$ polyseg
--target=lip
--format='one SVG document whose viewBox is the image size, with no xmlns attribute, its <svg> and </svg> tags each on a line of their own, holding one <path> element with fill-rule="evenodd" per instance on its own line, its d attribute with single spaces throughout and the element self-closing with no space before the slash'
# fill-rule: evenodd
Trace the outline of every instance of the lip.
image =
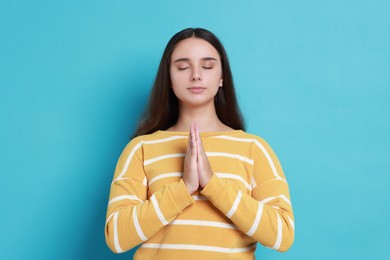
<svg viewBox="0 0 390 260">
<path fill-rule="evenodd" d="M 202 93 L 206 88 L 199 86 L 194 86 L 187 89 L 192 93 L 197 94 L 198 94 Z"/>
</svg>

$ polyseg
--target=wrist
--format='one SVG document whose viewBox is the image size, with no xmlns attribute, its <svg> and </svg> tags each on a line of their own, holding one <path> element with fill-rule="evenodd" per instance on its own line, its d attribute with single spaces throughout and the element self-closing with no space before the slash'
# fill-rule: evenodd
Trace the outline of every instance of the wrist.
<svg viewBox="0 0 390 260">
<path fill-rule="evenodd" d="M 201 176 L 199 180 L 201 188 L 203 189 L 209 182 L 213 175 L 213 172 L 209 172 L 211 171 L 207 172 L 207 174 L 204 174 L 202 177 Z"/>
<path fill-rule="evenodd" d="M 199 185 L 197 186 L 188 182 L 184 179 L 183 180 L 184 185 L 185 183 L 185 187 L 186 187 L 188 192 L 192 195 L 197 190 Z"/>
</svg>

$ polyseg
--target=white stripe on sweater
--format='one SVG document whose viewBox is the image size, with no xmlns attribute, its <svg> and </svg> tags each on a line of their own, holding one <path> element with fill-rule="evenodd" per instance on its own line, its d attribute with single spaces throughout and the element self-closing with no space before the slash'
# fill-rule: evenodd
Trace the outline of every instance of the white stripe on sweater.
<svg viewBox="0 0 390 260">
<path fill-rule="evenodd" d="M 221 136 L 217 136 L 214 138 L 217 138 L 235 141 L 242 142 L 253 142 L 258 146 L 265 156 L 270 166 L 275 177 L 278 179 L 284 180 L 285 179 L 281 178 L 277 171 L 274 163 L 271 157 L 265 148 L 258 140 L 254 139 L 244 138 L 240 138 L 222 135 Z"/>
<path fill-rule="evenodd" d="M 228 153 L 218 152 L 206 152 L 206 155 L 210 157 L 225 157 L 238 159 L 242 161 L 246 162 L 252 165 L 254 164 L 253 160 L 241 155 Z M 155 162 L 166 159 L 180 157 L 185 157 L 186 154 L 184 153 L 179 153 L 175 154 L 169 154 L 155 157 L 144 161 L 144 166 L 146 166 Z"/>
<path fill-rule="evenodd" d="M 271 157 L 267 151 L 261 143 L 256 140 L 254 140 L 254 143 L 259 147 L 266 157 L 271 168 L 275 177 L 278 179 L 284 180 L 285 179 L 281 178 L 277 171 L 273 161 Z"/>
<path fill-rule="evenodd" d="M 159 244 L 145 243 L 140 246 L 143 248 L 164 249 L 189 250 L 206 251 L 225 253 L 239 253 L 248 251 L 252 249 L 256 248 L 256 243 L 252 244 L 251 246 L 242 248 L 229 248 L 210 246 L 197 245 L 185 244 Z"/>
<path fill-rule="evenodd" d="M 148 239 L 144 234 L 142 230 L 138 221 L 137 210 L 136 208 L 133 208 L 133 221 L 136 231 L 138 235 L 142 241 L 146 241 Z"/>
<path fill-rule="evenodd" d="M 164 226 L 168 224 L 169 223 L 165 218 L 160 209 L 157 201 L 154 194 L 150 197 L 150 201 L 151 200 L 157 215 L 159 219 Z"/>
<path fill-rule="evenodd" d="M 247 233 L 245 233 L 249 236 L 252 236 L 256 231 L 258 228 L 259 224 L 261 220 L 263 209 L 263 204 L 264 203 L 260 202 L 258 204 L 258 209 L 256 214 L 255 219 L 251 227 Z"/>
<path fill-rule="evenodd" d="M 272 248 L 276 250 L 280 250 L 279 249 L 281 245 L 282 239 L 282 222 L 280 217 L 278 213 L 277 214 L 277 237 L 275 243 Z"/>
<path fill-rule="evenodd" d="M 138 201 L 143 204 L 144 202 L 135 195 L 120 195 L 122 196 L 118 196 L 109 201 L 108 205 L 109 205 L 115 202 L 122 200 L 133 200 Z"/>
<path fill-rule="evenodd" d="M 252 189 L 254 189 L 257 185 L 257 184 L 253 176 L 252 177 L 251 181 Z"/>
<path fill-rule="evenodd" d="M 150 185 L 156 181 L 164 178 L 175 177 L 181 177 L 183 174 L 180 172 L 172 172 L 174 173 L 169 173 L 161 174 L 155 177 L 150 180 L 149 185 Z"/>
<path fill-rule="evenodd" d="M 218 135 L 220 136 L 215 136 L 214 138 L 224 139 L 229 140 L 241 142 L 252 142 L 256 139 L 242 138 L 235 137 L 223 135 Z"/>
<path fill-rule="evenodd" d="M 119 242 L 118 231 L 118 216 L 119 212 L 116 212 L 114 216 L 113 223 L 113 230 L 114 244 L 116 252 L 119 253 L 123 252 L 123 251 L 120 246 Z"/>
<path fill-rule="evenodd" d="M 135 153 L 141 146 L 141 143 L 138 143 L 138 144 L 134 146 L 129 155 L 127 159 L 126 160 L 124 167 L 121 172 L 118 176 L 113 182 L 114 182 L 118 179 L 122 178 L 125 174 Z"/>
<path fill-rule="evenodd" d="M 232 224 L 231 224 L 220 222 L 211 221 L 197 220 L 175 220 L 170 223 L 172 225 L 181 225 L 200 226 L 213 227 L 229 229 L 238 229 Z"/>
<path fill-rule="evenodd" d="M 210 157 L 216 156 L 223 157 L 233 158 L 238 159 L 242 161 L 246 162 L 252 165 L 254 164 L 254 162 L 253 160 L 241 155 L 228 153 L 220 152 L 206 152 L 206 155 Z"/>
<path fill-rule="evenodd" d="M 147 141 L 141 141 L 137 144 L 134 146 L 126 160 L 125 165 L 121 172 L 118 176 L 113 182 L 114 182 L 118 179 L 122 178 L 123 174 L 124 176 L 126 172 L 135 153 L 142 145 L 143 143 L 146 144 L 150 144 L 161 143 L 170 141 L 185 138 L 189 138 L 185 136 L 173 136 L 167 138 L 155 140 Z"/>
<path fill-rule="evenodd" d="M 233 216 L 237 209 L 242 197 L 242 193 L 241 190 L 240 190 L 237 195 L 232 207 L 231 208 L 227 214 L 225 215 L 229 218 L 231 218 Z"/>
<path fill-rule="evenodd" d="M 205 196 L 197 195 L 192 195 L 193 199 L 196 200 L 208 200 Z"/>
<path fill-rule="evenodd" d="M 111 185 L 115 183 L 116 182 L 120 181 L 129 180 L 130 182 L 134 181 L 134 179 L 125 177 L 120 177 L 122 178 L 117 178 L 112 181 Z M 143 186 L 147 186 L 147 181 L 146 177 L 145 177 L 142 183 Z"/>
<path fill-rule="evenodd" d="M 179 157 L 183 157 L 187 154 L 183 153 L 178 153 L 176 154 L 168 154 L 152 158 L 152 159 L 145 160 L 144 162 L 144 166 L 146 166 L 153 163 L 158 161 L 160 160 Z"/>
<path fill-rule="evenodd" d="M 105 226 L 106 224 L 106 227 L 108 223 L 115 214 L 117 212 L 115 211 L 111 213 L 106 220 Z"/>
</svg>

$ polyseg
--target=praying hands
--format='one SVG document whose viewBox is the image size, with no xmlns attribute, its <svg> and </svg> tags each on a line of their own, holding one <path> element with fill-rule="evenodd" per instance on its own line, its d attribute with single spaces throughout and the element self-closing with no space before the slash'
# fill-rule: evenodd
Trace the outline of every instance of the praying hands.
<svg viewBox="0 0 390 260">
<path fill-rule="evenodd" d="M 184 165 L 183 180 L 190 194 L 192 194 L 200 188 L 204 188 L 207 184 L 213 175 L 213 171 L 212 170 L 207 156 L 204 150 L 198 127 L 196 123 L 192 123 L 190 129 L 187 151 L 184 161 Z"/>
</svg>

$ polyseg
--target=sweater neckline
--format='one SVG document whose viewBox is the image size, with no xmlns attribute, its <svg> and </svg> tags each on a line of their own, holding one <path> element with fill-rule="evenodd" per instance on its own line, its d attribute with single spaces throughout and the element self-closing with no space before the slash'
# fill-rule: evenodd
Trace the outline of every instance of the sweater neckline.
<svg viewBox="0 0 390 260">
<path fill-rule="evenodd" d="M 226 130 L 228 131 L 224 131 L 206 132 L 200 132 L 200 135 L 203 137 L 213 136 L 226 135 L 231 135 L 244 132 L 241 130 Z M 173 131 L 161 130 L 157 130 L 156 133 L 161 134 L 172 136 L 176 135 L 183 136 L 187 136 L 189 135 L 189 131 Z"/>
</svg>

